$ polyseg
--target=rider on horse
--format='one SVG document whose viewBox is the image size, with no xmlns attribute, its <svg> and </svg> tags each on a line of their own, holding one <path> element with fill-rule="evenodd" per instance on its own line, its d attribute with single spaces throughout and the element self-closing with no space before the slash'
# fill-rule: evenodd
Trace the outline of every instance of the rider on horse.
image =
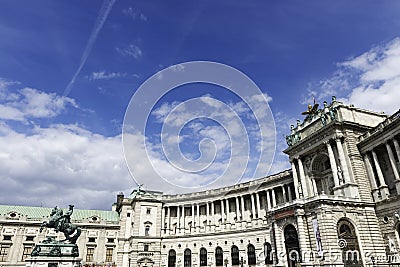
<svg viewBox="0 0 400 267">
<path fill-rule="evenodd" d="M 75 243 L 77 239 L 80 235 L 81 233 L 81 229 L 75 225 L 71 223 L 71 216 L 73 212 L 73 205 L 69 205 L 69 210 L 64 213 L 62 209 L 57 206 L 54 207 L 51 212 L 49 221 L 47 222 L 43 222 L 41 226 L 40 232 L 42 232 L 43 228 L 46 227 L 54 228 L 57 232 L 61 232 L 64 233 L 66 239 L 64 240 L 68 240 L 72 243 Z M 74 234 L 73 236 L 71 235 Z"/>
<path fill-rule="evenodd" d="M 63 210 L 57 206 L 54 207 L 50 215 L 51 217 L 49 221 L 50 224 L 53 224 L 56 231 L 61 231 L 63 230 L 66 223 L 71 223 L 70 218 L 73 212 L 73 205 L 69 205 L 69 210 L 64 214 L 63 215 Z"/>
</svg>

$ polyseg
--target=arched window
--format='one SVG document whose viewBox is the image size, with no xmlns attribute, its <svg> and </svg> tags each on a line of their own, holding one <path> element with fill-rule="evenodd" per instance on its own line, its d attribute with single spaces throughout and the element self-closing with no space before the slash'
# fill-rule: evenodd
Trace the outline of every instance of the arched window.
<svg viewBox="0 0 400 267">
<path fill-rule="evenodd" d="M 169 252 L 168 257 L 168 267 L 175 267 L 176 265 L 176 254 L 175 250 L 171 249 Z"/>
<path fill-rule="evenodd" d="M 249 265 L 254 265 L 256 264 L 256 260 L 255 249 L 254 245 L 250 244 L 247 247 L 248 264 Z"/>
<path fill-rule="evenodd" d="M 205 248 L 201 248 L 200 251 L 200 266 L 207 266 L 207 250 Z"/>
<path fill-rule="evenodd" d="M 218 266 L 223 266 L 223 251 L 221 247 L 217 247 L 215 251 L 215 265 Z"/>
<path fill-rule="evenodd" d="M 337 230 L 338 228 L 338 243 L 342 250 L 342 255 L 343 263 L 347 266 L 351 267 L 352 266 L 362 266 L 361 261 L 361 256 L 358 244 L 358 239 L 356 233 L 355 228 L 352 223 L 345 219 L 341 219 L 338 223 Z"/>
<path fill-rule="evenodd" d="M 300 262 L 300 250 L 298 236 L 296 228 L 292 225 L 290 224 L 285 227 L 284 231 L 285 245 L 288 264 L 288 267 L 293 267 L 297 266 L 297 262 Z"/>
<path fill-rule="evenodd" d="M 273 262 L 272 247 L 270 243 L 266 242 L 264 244 L 264 250 L 265 264 L 272 264 Z"/>
<path fill-rule="evenodd" d="M 231 257 L 232 265 L 239 265 L 239 251 L 238 247 L 234 245 L 233 247 L 232 245 L 231 252 Z"/>
<path fill-rule="evenodd" d="M 184 254 L 184 267 L 191 267 L 191 250 L 189 249 L 185 249 Z"/>
<path fill-rule="evenodd" d="M 314 179 L 318 195 L 323 193 L 329 195 L 333 195 L 333 187 L 335 186 L 333 178 L 333 174 L 331 169 L 330 162 L 328 155 L 321 153 L 317 155 L 316 155 L 312 161 L 311 170 L 310 174 L 312 179 Z"/>
</svg>

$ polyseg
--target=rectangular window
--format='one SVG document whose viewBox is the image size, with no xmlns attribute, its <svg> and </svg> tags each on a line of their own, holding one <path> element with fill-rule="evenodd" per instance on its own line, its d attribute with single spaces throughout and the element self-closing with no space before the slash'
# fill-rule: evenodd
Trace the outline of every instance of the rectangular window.
<svg viewBox="0 0 400 267">
<path fill-rule="evenodd" d="M 131 214 L 129 213 L 127 213 L 127 217 L 130 217 Z"/>
<path fill-rule="evenodd" d="M 113 248 L 107 248 L 106 251 L 106 262 L 112 262 L 113 260 Z"/>
<path fill-rule="evenodd" d="M 24 246 L 23 253 L 21 261 L 23 261 L 28 257 L 29 257 L 32 251 L 33 247 L 31 246 Z"/>
<path fill-rule="evenodd" d="M 10 245 L 6 245 L 2 244 L 1 246 L 0 244 L 0 262 L 3 262 L 8 260 L 8 256 L 10 247 Z"/>
<path fill-rule="evenodd" d="M 3 237 L 3 240 L 7 241 L 11 241 L 12 240 L 12 236 L 6 235 Z"/>
<path fill-rule="evenodd" d="M 170 216 L 173 217 L 177 217 L 177 208 L 175 207 L 170 207 Z"/>
<path fill-rule="evenodd" d="M 86 258 L 86 262 L 91 262 L 93 261 L 94 249 L 93 247 L 88 247 L 87 249 Z"/>
<path fill-rule="evenodd" d="M 108 238 L 107 241 L 109 243 L 114 243 L 114 240 L 116 239 L 112 238 Z"/>
<path fill-rule="evenodd" d="M 200 215 L 206 215 L 206 206 L 204 205 L 205 206 L 200 206 Z"/>
<path fill-rule="evenodd" d="M 146 213 L 147 214 L 151 214 L 151 208 L 147 208 Z"/>
<path fill-rule="evenodd" d="M 34 236 L 26 236 L 26 241 L 34 241 Z"/>
<path fill-rule="evenodd" d="M 89 237 L 88 240 L 88 242 L 95 242 L 96 238 L 92 237 Z"/>
<path fill-rule="evenodd" d="M 185 208 L 185 216 L 192 216 L 192 209 L 190 208 Z"/>
<path fill-rule="evenodd" d="M 149 245 L 148 244 L 144 244 L 144 251 L 149 251 Z"/>
</svg>

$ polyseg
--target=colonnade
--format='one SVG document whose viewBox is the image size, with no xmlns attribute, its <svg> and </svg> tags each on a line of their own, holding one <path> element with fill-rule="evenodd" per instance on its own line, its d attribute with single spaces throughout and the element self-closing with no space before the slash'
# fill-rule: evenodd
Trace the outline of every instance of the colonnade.
<svg viewBox="0 0 400 267">
<path fill-rule="evenodd" d="M 384 176 L 380 162 L 378 158 L 377 152 L 377 148 L 380 144 L 363 154 L 363 158 L 366 168 L 375 201 L 387 199 L 390 195 L 387 183 Z M 387 140 L 383 143 L 385 145 L 387 154 L 389 159 L 390 167 L 393 173 L 394 182 L 396 187 L 397 194 L 400 194 L 400 179 L 399 170 L 395 158 L 394 153 L 395 152 L 398 159 L 400 159 L 400 149 L 398 141 L 394 138 Z M 393 143 L 395 151 L 391 147 L 390 143 Z"/>
<path fill-rule="evenodd" d="M 279 204 L 291 202 L 297 196 L 293 196 L 292 190 L 293 184 L 289 183 L 266 189 L 258 190 L 254 192 L 245 192 L 247 194 L 223 196 L 219 199 L 205 199 L 197 202 L 169 204 L 165 204 L 161 213 L 162 231 L 163 235 L 168 235 L 207 232 L 209 231 L 237 229 L 255 221 L 263 221 L 268 210 L 272 209 Z"/>
</svg>

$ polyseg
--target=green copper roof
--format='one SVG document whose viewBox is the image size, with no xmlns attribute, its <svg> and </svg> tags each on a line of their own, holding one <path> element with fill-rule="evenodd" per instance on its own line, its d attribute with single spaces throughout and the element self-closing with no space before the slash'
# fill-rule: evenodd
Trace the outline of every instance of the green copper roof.
<svg viewBox="0 0 400 267">
<path fill-rule="evenodd" d="M 24 206 L 20 206 L 0 205 L 0 216 L 7 216 L 9 213 L 14 212 L 18 213 L 21 216 L 25 216 L 29 219 L 40 219 L 40 220 L 48 218 L 51 212 L 52 208 L 40 207 Z M 118 213 L 114 211 L 96 210 L 88 210 L 74 209 L 71 219 L 74 221 L 78 221 L 92 218 L 93 216 L 97 216 L 102 220 L 107 222 L 118 223 L 119 221 L 119 217 Z M 68 209 L 62 209 L 65 211 Z"/>
</svg>

